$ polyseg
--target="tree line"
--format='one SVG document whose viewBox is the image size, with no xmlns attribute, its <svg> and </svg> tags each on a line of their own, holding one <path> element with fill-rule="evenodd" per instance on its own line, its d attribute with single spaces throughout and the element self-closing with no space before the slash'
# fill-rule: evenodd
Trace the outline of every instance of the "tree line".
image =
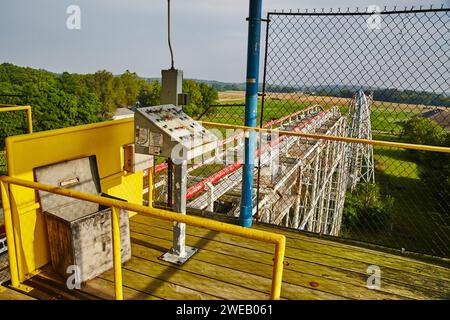
<svg viewBox="0 0 450 320">
<path fill-rule="evenodd" d="M 139 77 L 135 72 L 126 71 L 120 75 L 114 75 L 106 70 L 102 70 L 92 74 L 74 74 L 66 72 L 59 74 L 27 67 L 20 67 L 4 62 L 0 67 L 0 104 L 29 105 L 33 106 L 33 124 L 35 131 L 47 130 L 102 121 L 110 119 L 118 107 L 145 106 L 158 105 L 160 101 L 161 86 L 159 81 L 155 80 L 150 81 Z M 183 107 L 188 114 L 194 116 L 202 113 L 209 104 L 215 103 L 218 97 L 217 90 L 205 83 L 201 83 L 191 80 L 185 80 L 183 84 L 183 91 L 190 94 L 190 104 Z M 26 128 L 24 115 L 18 112 L 0 113 L 0 148 L 3 148 L 4 137 L 24 133 Z"/>
</svg>

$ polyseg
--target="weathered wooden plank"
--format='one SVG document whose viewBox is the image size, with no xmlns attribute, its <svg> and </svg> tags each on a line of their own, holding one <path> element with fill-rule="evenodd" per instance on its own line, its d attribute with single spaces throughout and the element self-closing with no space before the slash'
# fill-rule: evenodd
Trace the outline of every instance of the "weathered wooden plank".
<svg viewBox="0 0 450 320">
<path fill-rule="evenodd" d="M 366 271 L 369 264 L 357 262 L 336 257 L 336 258 L 322 255 L 315 253 L 303 252 L 288 248 L 286 255 L 286 259 L 290 264 L 284 268 L 293 270 L 305 264 L 311 265 L 311 271 L 320 266 L 326 269 L 332 268 L 346 272 L 351 272 L 356 273 L 365 284 L 367 277 Z M 190 245 L 228 255 L 239 257 L 244 257 L 248 261 L 265 263 L 272 266 L 273 253 L 269 254 L 256 248 L 251 249 L 240 246 L 236 244 L 232 245 L 224 243 L 188 235 L 186 240 Z M 434 283 L 430 280 L 415 276 L 395 270 L 389 270 L 385 268 L 382 273 L 382 277 L 384 283 L 396 284 L 400 287 L 404 287 L 409 288 L 415 291 L 423 292 L 426 296 L 439 297 L 445 296 L 449 293 L 445 285 L 442 291 L 438 288 L 443 286 L 436 279 Z M 170 239 L 172 235 L 171 231 L 165 229 L 153 227 L 149 225 L 140 225 L 133 222 L 132 230 L 164 239 Z M 215 233 L 211 233 L 211 236 Z"/>
<path fill-rule="evenodd" d="M 113 300 L 115 299 L 114 292 L 114 282 L 99 278 L 97 278 L 88 282 L 82 289 L 83 291 L 91 294 L 97 296 L 102 299 Z M 161 298 L 142 292 L 133 289 L 125 286 L 123 286 L 123 294 L 125 300 L 161 300 Z"/>
<path fill-rule="evenodd" d="M 398 257 L 398 262 L 394 263 L 395 267 L 383 265 L 382 256 L 377 256 L 376 251 L 372 254 L 367 254 L 366 259 L 362 261 L 350 258 L 352 253 L 351 250 L 346 251 L 342 250 L 335 255 L 321 253 L 320 250 L 328 250 L 326 246 L 321 246 L 316 251 L 305 249 L 298 249 L 290 245 L 290 239 L 287 239 L 286 255 L 296 259 L 306 259 L 312 256 L 325 264 L 328 260 L 332 263 L 336 260 L 340 262 L 338 267 L 352 266 L 351 267 L 359 266 L 359 270 L 349 269 L 351 270 L 365 273 L 368 266 L 374 264 L 380 266 L 384 274 L 384 277 L 392 275 L 393 279 L 399 281 L 405 279 L 406 283 L 415 283 L 413 281 L 419 279 L 423 279 L 420 285 L 434 289 L 436 285 L 440 288 L 450 288 L 450 281 L 447 281 L 445 275 L 450 275 L 450 270 L 448 269 L 436 266 L 437 270 L 441 271 L 440 277 L 435 277 L 428 274 L 420 273 L 420 268 L 416 267 L 410 268 L 410 265 L 416 260 L 408 259 L 405 262 L 402 257 Z M 259 248 L 257 249 L 269 253 L 274 251 L 272 245 L 248 239 L 243 240 L 242 238 L 229 235 L 216 233 L 214 236 L 214 240 L 252 249 Z M 208 231 L 199 228 L 191 227 L 187 229 L 187 233 L 195 237 L 213 239 L 208 236 Z M 137 222 L 152 227 L 153 225 L 144 220 Z M 171 229 L 164 225 L 159 225 L 159 227 L 169 231 Z M 343 252 L 348 252 L 345 258 Z M 419 278 L 416 276 L 424 276 Z M 398 277 L 399 274 L 403 276 Z"/>
<path fill-rule="evenodd" d="M 124 266 L 122 274 L 123 276 L 123 284 L 124 286 L 140 292 L 144 292 L 162 299 L 173 300 L 215 300 L 219 299 L 218 297 L 194 290 L 178 284 L 159 279 L 159 274 L 154 275 L 157 277 L 149 276 L 153 272 L 147 268 L 143 268 L 139 273 L 129 269 L 127 266 Z M 105 280 L 113 281 L 113 273 L 109 271 L 99 277 Z"/>
<path fill-rule="evenodd" d="M 32 287 L 36 295 L 40 299 L 49 299 L 39 295 L 44 294 L 51 296 L 51 300 L 98 300 L 98 297 L 96 297 L 78 290 L 71 290 L 67 288 L 64 281 L 50 279 L 39 274 L 33 277 L 25 282 L 28 286 Z"/>
<path fill-rule="evenodd" d="M 383 255 L 387 254 L 391 256 L 395 259 L 399 257 L 409 259 L 416 263 L 422 263 L 434 266 L 442 266 L 445 268 L 450 269 L 450 259 L 444 258 L 433 257 L 433 260 L 421 260 L 419 255 L 417 259 L 412 255 L 401 256 L 395 253 L 390 253 L 383 250 L 379 250 L 375 247 L 371 248 L 363 246 L 360 246 L 356 243 L 354 244 L 343 241 L 333 241 L 333 239 L 322 238 L 315 235 L 279 226 L 274 226 L 259 222 L 258 222 L 253 225 L 254 228 L 273 232 L 282 232 L 287 238 L 291 238 L 314 242 L 327 245 L 329 247 L 335 247 L 347 249 L 351 251 L 358 251 L 369 253 L 373 251 L 379 254 Z M 191 212 L 191 214 L 231 224 L 238 224 L 238 219 L 235 217 L 227 216 L 222 214 L 203 212 Z M 158 221 L 158 218 L 153 220 Z M 147 218 L 153 219 L 149 217 L 143 217 Z"/>
<path fill-rule="evenodd" d="M 311 263 L 298 264 L 293 270 L 288 266 L 284 267 L 283 276 L 282 296 L 285 296 L 284 292 L 285 284 L 290 284 L 316 291 L 317 290 L 351 299 L 426 299 L 431 297 L 429 295 L 425 295 L 388 283 L 383 283 L 382 289 L 378 290 L 370 290 L 365 287 L 366 283 L 366 277 L 362 277 L 355 273 L 315 265 Z M 238 270 L 250 275 L 257 275 L 270 280 L 272 276 L 272 265 L 254 261 L 249 261 L 240 257 L 232 256 L 213 251 L 203 248 L 196 253 L 191 259 L 191 261 L 197 260 L 224 267 L 230 270 Z M 133 246 L 138 244 L 144 246 L 148 249 L 147 255 L 152 253 L 155 256 L 159 255 L 171 246 L 171 241 L 150 236 L 139 233 L 132 232 L 132 240 Z M 311 282 L 319 283 L 319 287 L 315 288 L 311 287 Z"/>
<path fill-rule="evenodd" d="M 271 285 L 271 277 L 266 277 L 245 272 L 216 264 L 206 262 L 196 259 L 191 259 L 187 263 L 177 268 L 197 275 L 204 275 L 210 278 L 221 281 L 228 284 L 232 284 L 244 288 L 257 291 L 268 294 L 270 293 Z M 283 284 L 282 298 L 291 299 L 342 299 L 344 297 L 319 290 L 297 286 L 289 283 Z M 137 257 L 151 261 L 156 261 L 161 264 L 166 266 L 173 267 L 170 263 L 165 262 L 157 259 L 161 254 L 161 252 L 150 247 L 132 243 L 133 257 Z M 247 299 L 253 299 L 253 296 L 247 296 Z M 269 274 L 272 268 L 268 268 Z"/>
<path fill-rule="evenodd" d="M 240 300 L 249 299 L 254 299 L 258 300 L 269 299 L 269 292 L 266 293 L 246 288 L 236 285 L 219 281 L 206 275 L 195 274 L 184 270 L 175 265 L 163 265 L 156 262 L 133 256 L 132 260 L 126 264 L 125 268 L 128 270 L 144 274 L 175 284 L 224 299 L 235 299 Z"/>
<path fill-rule="evenodd" d="M 315 239 L 296 232 L 291 232 L 279 229 L 273 229 L 266 227 L 256 226 L 257 229 L 269 231 L 282 234 L 287 236 L 287 247 L 290 248 L 300 249 L 304 251 L 315 252 L 322 254 L 326 254 L 333 257 L 346 258 L 355 261 L 366 263 L 370 261 L 370 265 L 374 264 L 380 266 L 380 268 L 387 267 L 400 270 L 403 272 L 409 272 L 434 278 L 440 281 L 444 280 L 449 281 L 450 288 L 450 269 L 415 260 L 410 258 L 402 257 L 370 249 L 356 247 L 327 240 Z M 221 233 L 215 235 L 214 239 L 225 243 L 236 244 L 250 248 L 256 248 L 269 252 L 273 252 L 273 245 L 267 244 L 259 241 L 248 239 L 242 240 L 244 238 Z M 137 216 L 132 220 L 140 223 L 157 226 L 171 231 L 171 225 L 165 221 L 142 216 Z M 208 234 L 208 230 L 192 227 L 188 227 L 186 233 L 200 237 L 204 237 Z"/>
<path fill-rule="evenodd" d="M 93 279 L 82 285 L 82 287 L 79 291 L 83 292 L 100 299 L 105 299 L 114 300 L 114 283 L 110 281 L 102 279 L 98 277 Z M 124 299 L 129 300 L 160 300 L 162 299 L 142 292 L 140 292 L 124 286 L 123 289 Z M 65 283 L 65 280 L 55 273 L 52 268 L 45 267 L 38 277 L 44 278 L 58 282 Z M 77 293 L 77 290 L 73 291 Z"/>
<path fill-rule="evenodd" d="M 0 285 L 0 300 L 34 300 L 36 299 L 32 297 L 16 291 L 6 287 Z"/>
<path fill-rule="evenodd" d="M 423 261 L 418 260 L 411 257 L 397 255 L 372 249 L 359 247 L 328 240 L 320 239 L 302 234 L 298 232 L 275 229 L 256 225 L 255 228 L 257 229 L 281 233 L 286 236 L 288 245 L 300 249 L 306 249 L 312 251 L 320 251 L 327 254 L 334 255 L 338 255 L 360 261 L 365 261 L 369 254 L 373 262 L 381 266 L 385 266 L 401 270 L 446 280 L 450 281 L 450 269 L 442 266 Z M 450 263 L 445 259 L 441 259 L 443 264 Z"/>
</svg>

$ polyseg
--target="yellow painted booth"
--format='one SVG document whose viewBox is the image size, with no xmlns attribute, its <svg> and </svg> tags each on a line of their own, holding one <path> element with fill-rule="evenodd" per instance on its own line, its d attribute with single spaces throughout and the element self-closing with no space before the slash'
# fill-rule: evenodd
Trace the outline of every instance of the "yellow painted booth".
<svg viewBox="0 0 450 320">
<path fill-rule="evenodd" d="M 134 119 L 129 119 L 118 120 L 66 128 L 6 138 L 6 150 L 9 176 L 26 180 L 34 181 L 34 168 L 69 160 L 96 155 L 101 188 L 102 192 L 126 200 L 131 203 L 142 204 L 143 182 L 143 172 L 127 173 L 124 169 L 124 145 L 134 143 Z M 50 257 L 44 216 L 40 209 L 37 192 L 31 189 L 11 184 L 10 189 L 11 208 L 19 278 L 21 282 L 33 275 L 36 270 L 50 262 Z"/>
</svg>

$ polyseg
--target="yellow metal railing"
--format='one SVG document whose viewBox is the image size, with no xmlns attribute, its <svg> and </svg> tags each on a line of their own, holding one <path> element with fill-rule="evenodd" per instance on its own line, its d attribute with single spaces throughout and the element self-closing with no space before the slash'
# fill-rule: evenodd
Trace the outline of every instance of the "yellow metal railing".
<svg viewBox="0 0 450 320">
<path fill-rule="evenodd" d="M 28 133 L 33 133 L 32 120 L 31 106 L 24 106 L 4 105 L 0 105 L 0 112 L 23 111 L 22 110 L 27 112 L 27 119 Z"/>
<path fill-rule="evenodd" d="M 92 202 L 112 208 L 113 249 L 115 298 L 118 300 L 123 300 L 121 255 L 120 250 L 119 209 L 127 210 L 163 220 L 180 222 L 189 225 L 208 229 L 213 231 L 222 232 L 246 238 L 260 241 L 275 244 L 275 254 L 272 278 L 271 299 L 279 299 L 281 292 L 282 275 L 286 241 L 285 236 L 269 232 L 241 227 L 199 217 L 179 214 L 165 210 L 158 209 L 94 195 L 20 179 L 7 176 L 1 176 L 0 181 L 1 194 L 3 201 L 3 205 L 7 238 L 9 249 L 9 261 L 12 287 L 20 288 L 16 249 L 17 245 L 14 240 L 14 230 L 9 193 L 10 185 L 15 185 L 78 199 Z"/>
<path fill-rule="evenodd" d="M 394 142 L 378 140 L 370 140 L 366 139 L 345 137 L 328 135 L 321 134 L 286 131 L 275 129 L 267 129 L 263 128 L 253 127 L 238 125 L 234 125 L 212 122 L 207 122 L 203 121 L 201 125 L 207 126 L 211 126 L 224 128 L 231 129 L 239 129 L 245 131 L 251 131 L 271 133 L 276 133 L 280 135 L 292 136 L 317 139 L 355 143 L 367 144 L 372 145 L 390 147 L 400 148 L 424 151 L 429 151 L 446 153 L 450 153 L 450 148 L 446 147 L 426 145 L 422 145 L 405 143 Z"/>
</svg>

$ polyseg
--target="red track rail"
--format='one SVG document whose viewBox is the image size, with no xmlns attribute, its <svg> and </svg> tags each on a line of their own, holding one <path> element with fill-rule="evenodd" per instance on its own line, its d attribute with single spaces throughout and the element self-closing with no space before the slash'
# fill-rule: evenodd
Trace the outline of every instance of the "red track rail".
<svg viewBox="0 0 450 320">
<path fill-rule="evenodd" d="M 264 124 L 262 128 L 267 128 L 275 124 L 277 124 L 306 111 L 307 109 L 305 110 L 300 110 L 295 112 L 291 114 L 269 122 L 265 124 Z M 244 131 L 240 133 L 232 136 L 228 138 L 226 138 L 218 142 L 219 147 L 224 145 L 232 141 L 236 140 L 240 138 L 244 135 Z M 154 173 L 156 174 L 161 172 L 167 170 L 168 166 L 168 164 L 166 163 L 162 163 L 155 166 L 155 170 Z M 144 171 L 144 176 L 146 175 Z"/>
<path fill-rule="evenodd" d="M 212 175 L 199 182 L 195 185 L 189 188 L 187 191 L 186 199 L 189 200 L 197 194 L 205 189 L 206 189 L 207 183 L 213 184 L 240 168 L 243 163 L 243 159 L 242 159 L 226 167 Z M 281 142 L 288 136 L 282 135 L 275 140 L 265 145 L 261 148 L 255 152 L 255 158 L 257 158 L 264 153 L 271 147 L 275 146 Z M 323 111 L 318 114 L 304 123 L 300 125 L 293 129 L 293 131 L 298 131 L 302 129 L 307 125 L 315 121 L 319 118 L 323 117 L 327 112 Z"/>
</svg>

